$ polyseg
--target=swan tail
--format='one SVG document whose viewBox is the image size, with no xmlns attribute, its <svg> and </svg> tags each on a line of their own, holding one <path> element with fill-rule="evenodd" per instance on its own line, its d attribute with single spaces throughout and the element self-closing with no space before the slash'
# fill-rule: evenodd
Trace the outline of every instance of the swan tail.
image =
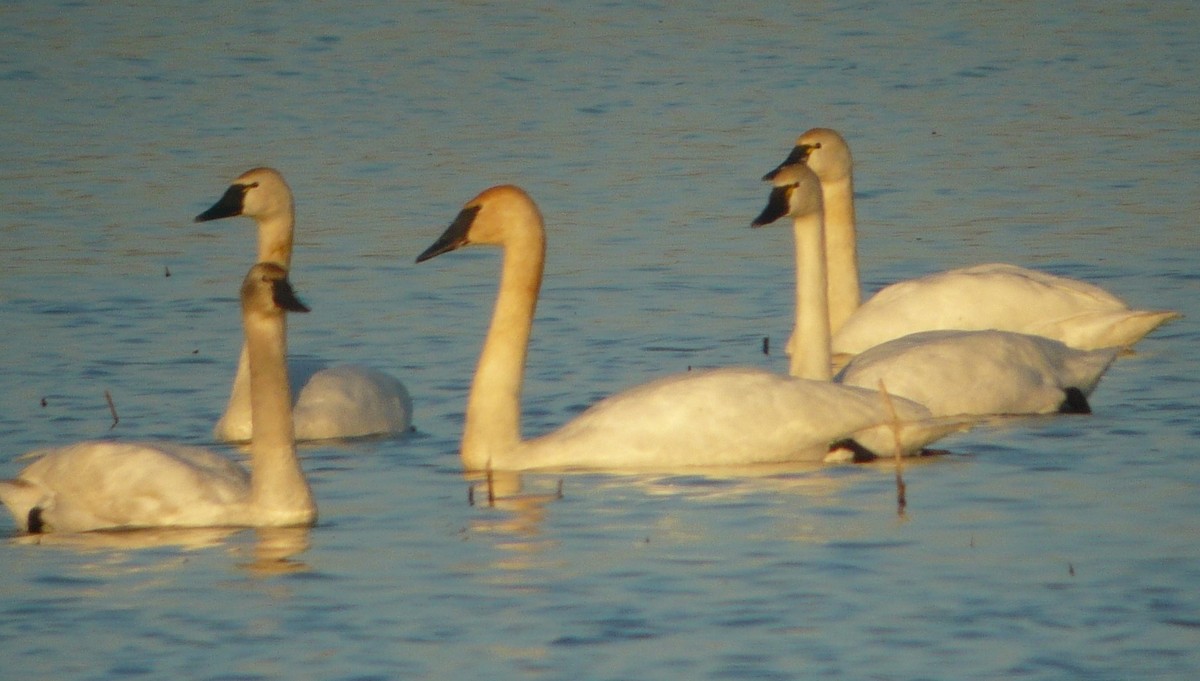
<svg viewBox="0 0 1200 681">
<path fill-rule="evenodd" d="M 1180 313 L 1168 310 L 1124 310 L 1112 312 L 1091 314 L 1086 317 L 1078 316 L 1057 322 L 1053 325 L 1062 329 L 1061 333 L 1038 334 L 1059 337 L 1068 345 L 1077 348 L 1092 350 L 1112 347 L 1127 348 L 1132 346 L 1154 330 L 1166 323 L 1182 317 Z"/>
<path fill-rule="evenodd" d="M 1060 414 L 1076 414 L 1085 415 L 1093 413 L 1084 392 L 1077 388 L 1071 387 L 1064 390 L 1064 399 L 1058 410 Z"/>
</svg>

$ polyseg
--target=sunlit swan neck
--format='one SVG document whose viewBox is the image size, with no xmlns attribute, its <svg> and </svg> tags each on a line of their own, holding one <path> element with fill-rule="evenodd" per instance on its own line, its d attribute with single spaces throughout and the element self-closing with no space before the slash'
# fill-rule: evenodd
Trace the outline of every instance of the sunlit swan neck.
<svg viewBox="0 0 1200 681">
<path fill-rule="evenodd" d="M 793 218 L 796 269 L 795 324 L 788 348 L 791 357 L 789 373 L 799 378 L 827 381 L 831 379 L 831 339 L 829 316 L 822 192 L 819 179 L 811 169 L 801 162 L 781 166 L 768 175 L 774 185 L 767 206 L 751 226 L 767 225 L 786 215 Z"/>
<path fill-rule="evenodd" d="M 838 180 L 828 184 L 822 183 L 825 210 L 824 217 L 827 271 L 829 275 L 828 286 L 828 298 L 830 331 L 835 334 L 859 306 L 861 301 L 861 290 L 858 267 L 857 242 L 852 179 L 848 176 L 843 180 Z"/>
<path fill-rule="evenodd" d="M 796 251 L 796 325 L 793 336 L 796 343 L 790 359 L 790 374 L 796 377 L 830 381 L 831 373 L 829 310 L 826 294 L 827 281 L 824 234 L 818 200 L 818 210 L 794 216 L 794 232 Z"/>
<path fill-rule="evenodd" d="M 528 345 L 543 272 L 545 245 L 541 217 L 535 212 L 526 215 L 511 239 L 504 246 L 503 263 L 498 294 L 492 320 L 488 330 L 469 397 L 462 446 L 462 454 L 466 467 L 473 469 L 488 468 L 494 455 L 502 456 L 516 449 L 521 440 L 520 423 L 520 399 Z"/>
<path fill-rule="evenodd" d="M 861 291 L 858 268 L 856 222 L 853 195 L 853 163 L 849 147 L 839 133 L 829 128 L 813 128 L 799 137 L 792 155 L 804 158 L 805 164 L 815 172 L 820 181 L 824 202 L 824 222 L 828 276 L 829 315 L 831 332 L 835 334 L 860 305 Z"/>
<path fill-rule="evenodd" d="M 251 412 L 253 435 L 251 443 L 251 505 L 274 522 L 268 524 L 308 523 L 315 519 L 316 505 L 296 454 L 286 357 L 287 351 L 285 313 L 271 302 L 260 300 L 268 293 L 256 291 L 254 287 L 286 279 L 286 271 L 272 264 L 258 264 L 248 277 L 243 292 L 246 349 L 250 364 Z"/>
</svg>

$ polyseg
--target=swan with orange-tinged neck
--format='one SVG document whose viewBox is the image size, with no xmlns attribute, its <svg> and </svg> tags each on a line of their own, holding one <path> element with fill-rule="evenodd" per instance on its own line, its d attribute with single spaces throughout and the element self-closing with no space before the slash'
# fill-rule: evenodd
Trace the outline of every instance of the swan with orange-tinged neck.
<svg viewBox="0 0 1200 681">
<path fill-rule="evenodd" d="M 292 369 L 296 402 L 293 415 L 297 440 L 316 440 L 402 433 L 411 427 L 412 401 L 404 385 L 391 375 L 373 368 L 355 365 L 316 367 L 294 363 Z M 236 216 L 252 217 L 257 224 L 258 262 L 276 262 L 286 269 L 291 267 L 295 220 L 293 194 L 280 172 L 261 166 L 237 177 L 219 201 L 194 219 L 201 222 Z M 214 429 L 215 438 L 224 441 L 246 441 L 252 436 L 247 357 L 243 348 L 226 409 Z"/>
<path fill-rule="evenodd" d="M 307 308 L 295 298 L 283 268 L 273 263 L 259 263 L 249 271 L 240 290 L 248 363 L 254 425 L 249 472 L 226 457 L 202 448 L 165 443 L 90 441 L 29 453 L 24 458 L 37 457 L 13 479 L 0 481 L 0 497 L 23 532 L 83 532 L 103 529 L 165 527 L 237 527 L 304 526 L 314 524 L 318 510 L 295 452 L 286 361 L 286 312 L 307 312 Z"/>
<path fill-rule="evenodd" d="M 603 399 L 555 432 L 524 440 L 520 425 L 520 401 L 529 340 L 542 280 L 546 244 L 542 215 L 531 197 L 517 186 L 505 185 L 489 188 L 467 203 L 441 237 L 417 258 L 417 263 L 468 245 L 499 246 L 503 252 L 499 288 L 492 317 L 468 397 L 461 447 L 463 466 L 470 471 L 545 469 L 660 470 L 845 459 L 847 448 L 891 456 L 894 435 L 887 425 L 892 418 L 876 391 L 775 375 L 758 369 L 734 368 L 687 372 L 662 378 Z M 917 404 L 897 398 L 896 407 L 904 453 L 916 453 L 929 442 L 962 426 L 926 423 L 929 412 Z M 819 207 L 821 194 L 814 176 L 809 190 Z"/>
<path fill-rule="evenodd" d="M 801 135 L 784 163 L 763 178 L 769 181 L 782 167 L 803 162 L 815 171 L 821 182 L 825 201 L 832 351 L 837 356 L 855 355 L 883 342 L 916 332 L 945 329 L 979 330 L 996 329 L 1048 337 L 1083 350 L 1131 346 L 1157 327 L 1181 316 L 1177 311 L 1134 310 L 1116 296 L 1093 284 L 1009 264 L 984 264 L 950 270 L 889 285 L 862 304 L 856 248 L 857 233 L 853 197 L 853 161 L 848 144 L 840 134 L 828 128 L 812 128 Z"/>
</svg>

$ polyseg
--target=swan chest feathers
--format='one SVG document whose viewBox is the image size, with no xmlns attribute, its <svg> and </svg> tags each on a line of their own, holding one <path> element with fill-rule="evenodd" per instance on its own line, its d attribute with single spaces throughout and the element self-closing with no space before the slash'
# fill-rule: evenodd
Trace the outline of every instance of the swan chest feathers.
<svg viewBox="0 0 1200 681">
<path fill-rule="evenodd" d="M 244 468 L 220 455 L 199 448 L 162 443 L 89 441 L 29 454 L 41 457 L 22 470 L 17 479 L 0 482 L 0 495 L 19 527 L 27 531 L 82 532 L 100 528 L 165 526 L 190 527 L 252 524 L 249 506 L 243 502 L 250 496 L 250 478 Z"/>
<path fill-rule="evenodd" d="M 527 442 L 512 463 L 521 468 L 572 467 L 601 469 L 678 468 L 701 466 L 734 466 L 765 463 L 816 462 L 828 460 L 830 445 L 888 421 L 889 417 L 878 392 L 781 376 L 758 370 L 729 368 L 673 375 L 604 399 L 557 431 Z M 900 398 L 896 402 L 899 419 L 916 421 L 928 418 L 929 412 L 920 406 Z M 910 454 L 934 438 L 922 438 L 922 442 L 910 442 Z M 891 454 L 890 446 L 881 453 Z"/>
<path fill-rule="evenodd" d="M 932 331 L 908 335 L 871 348 L 855 357 L 834 379 L 842 384 L 873 388 L 883 381 L 889 391 L 924 405 L 936 416 L 963 414 L 1048 414 L 1066 410 L 1086 411 L 1086 400 L 1117 356 L 1117 349 L 1079 350 L 1049 338 L 1003 331 Z"/>
<path fill-rule="evenodd" d="M 1180 315 L 1171 311 L 1132 311 L 1123 301 L 1100 288 L 1087 283 L 1007 264 L 986 264 L 943 272 L 887 286 L 862 305 L 832 337 L 834 354 L 858 354 L 875 345 L 916 332 L 943 329 L 981 330 L 995 329 L 1038 335 L 1058 340 L 1070 346 L 1086 350 L 1130 346 L 1154 328 Z"/>
</svg>

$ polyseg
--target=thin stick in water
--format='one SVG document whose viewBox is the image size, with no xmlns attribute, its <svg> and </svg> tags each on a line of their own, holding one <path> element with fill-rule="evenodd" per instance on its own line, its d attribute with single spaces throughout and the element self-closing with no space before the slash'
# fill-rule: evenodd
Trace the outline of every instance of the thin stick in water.
<svg viewBox="0 0 1200 681">
<path fill-rule="evenodd" d="M 110 431 L 114 429 L 119 422 L 119 417 L 112 397 L 109 391 L 105 389 L 104 393 L 113 421 L 110 427 Z"/>
</svg>

